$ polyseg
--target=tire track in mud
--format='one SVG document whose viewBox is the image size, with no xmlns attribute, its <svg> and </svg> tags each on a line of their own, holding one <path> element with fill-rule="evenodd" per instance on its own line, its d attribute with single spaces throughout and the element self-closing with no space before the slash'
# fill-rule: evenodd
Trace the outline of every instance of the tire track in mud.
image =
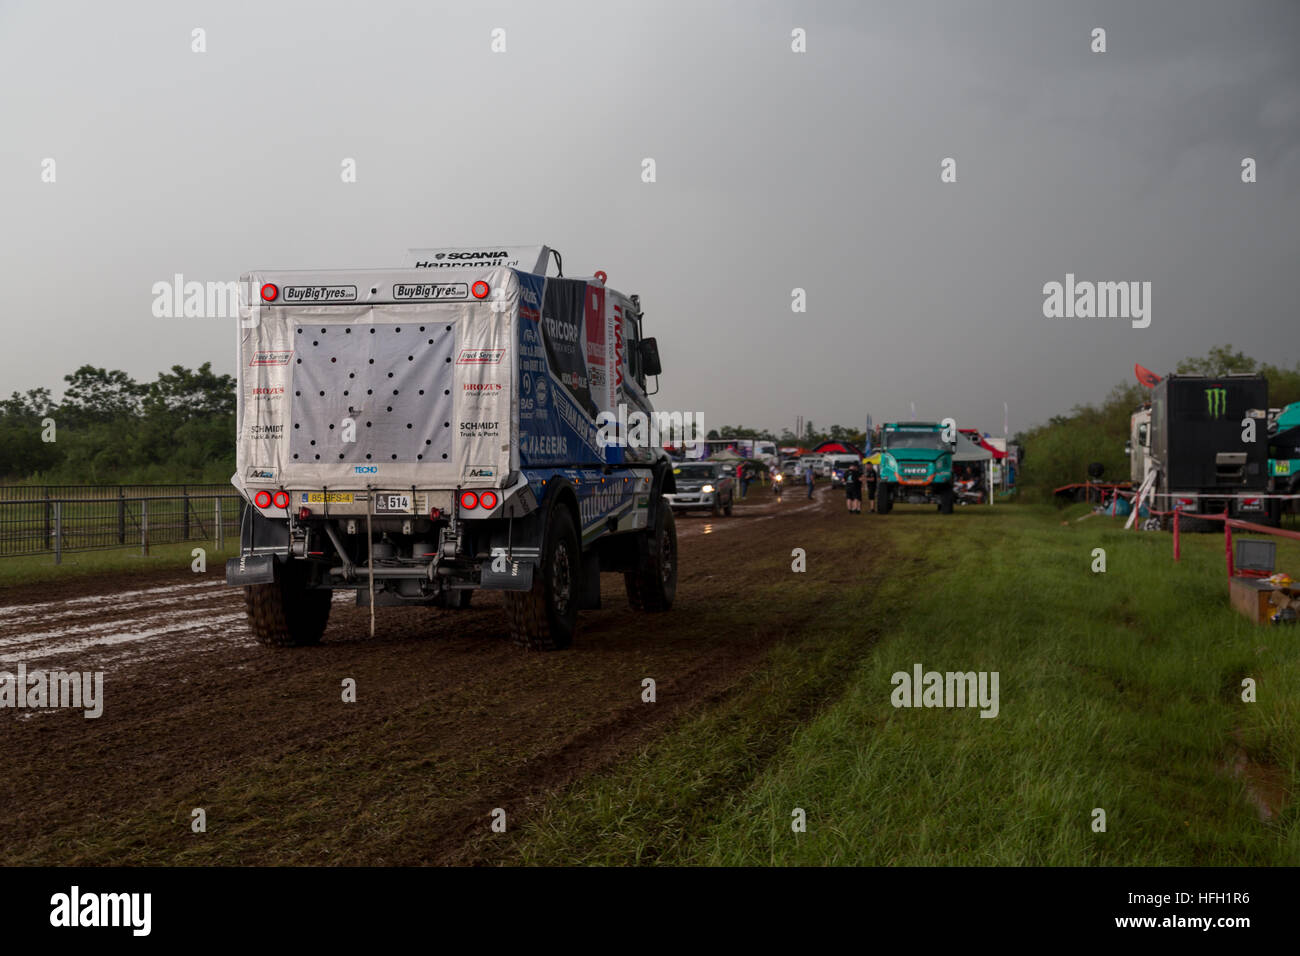
<svg viewBox="0 0 1300 956">
<path fill-rule="evenodd" d="M 242 593 L 223 587 L 218 568 L 199 581 L 179 571 L 170 582 L 123 588 L 53 600 L 38 587 L 0 607 L 0 670 L 11 669 L 17 653 L 32 666 L 105 670 L 105 716 L 87 721 L 80 712 L 44 711 L 40 719 L 8 724 L 6 767 L 0 774 L 0 862 L 83 863 L 407 864 L 471 862 L 479 858 L 471 846 L 491 809 L 504 799 L 523 814 L 549 791 L 613 762 L 664 732 L 678 717 L 729 692 L 756 664 L 790 624 L 755 608 L 751 624 L 700 634 L 691 622 L 723 601 L 743 608 L 755 583 L 746 558 L 817 541 L 839 518 L 821 493 L 815 500 L 739 505 L 734 518 L 678 520 L 682 573 L 677 604 L 669 614 L 649 616 L 628 611 L 617 576 L 604 576 L 602 611 L 584 612 L 572 651 L 529 655 L 504 641 L 505 618 L 499 595 L 477 594 L 466 611 L 379 607 L 377 636 L 369 637 L 367 609 L 354 607 L 352 594 L 337 595 L 323 645 L 315 648 L 269 650 L 254 643 L 244 623 Z M 283 766 L 330 773 L 336 833 L 307 835 L 282 822 L 293 806 L 244 807 L 241 786 L 248 776 Z M 194 860 L 185 819 L 176 824 L 177 808 L 204 805 L 219 819 L 223 800 L 248 814 L 239 854 Z M 414 781 L 430 794 L 419 826 L 394 827 L 383 812 L 393 801 L 392 780 Z M 285 779 L 286 802 L 316 799 L 310 782 Z M 331 742 L 342 740 L 354 772 L 340 785 Z M 660 700 L 651 710 L 639 701 L 642 676 L 655 676 Z M 339 703 L 339 680 L 354 677 L 360 691 L 357 705 Z M 88 838 L 106 827 L 118 835 L 108 843 Z"/>
</svg>

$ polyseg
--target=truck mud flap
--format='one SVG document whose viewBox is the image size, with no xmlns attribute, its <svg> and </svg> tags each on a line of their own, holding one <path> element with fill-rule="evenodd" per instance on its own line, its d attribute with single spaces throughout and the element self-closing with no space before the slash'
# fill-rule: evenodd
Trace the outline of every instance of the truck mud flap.
<svg viewBox="0 0 1300 956">
<path fill-rule="evenodd" d="M 480 578 L 480 588 L 485 589 L 523 591 L 531 590 L 533 582 L 534 565 L 530 560 L 498 558 L 483 563 Z"/>
<path fill-rule="evenodd" d="M 267 554 L 259 555 L 242 555 L 236 558 L 229 558 L 226 564 L 226 585 L 238 586 L 273 583 L 275 579 L 275 556 Z"/>
</svg>

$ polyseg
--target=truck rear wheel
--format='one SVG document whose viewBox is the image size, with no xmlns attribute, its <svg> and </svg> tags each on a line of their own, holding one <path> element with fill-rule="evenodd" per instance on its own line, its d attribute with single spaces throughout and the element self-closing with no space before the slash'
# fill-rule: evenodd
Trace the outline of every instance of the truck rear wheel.
<svg viewBox="0 0 1300 956">
<path fill-rule="evenodd" d="M 503 591 L 513 641 L 532 650 L 561 650 L 571 646 L 576 626 L 578 604 L 576 591 L 581 581 L 580 567 L 581 561 L 577 534 L 571 512 L 565 506 L 552 507 L 547 523 L 545 551 L 530 590 L 525 592 Z"/>
<path fill-rule="evenodd" d="M 949 515 L 953 513 L 954 497 L 953 487 L 950 484 L 942 487 L 939 493 L 939 500 L 938 509 L 941 514 Z"/>
<path fill-rule="evenodd" d="M 309 588 L 308 568 L 299 561 L 276 565 L 276 579 L 273 583 L 244 586 L 249 627 L 257 641 L 265 646 L 292 647 L 315 645 L 319 643 L 328 622 L 332 600 L 332 590 Z"/>
<path fill-rule="evenodd" d="M 629 604 L 635 611 L 662 612 L 670 609 L 675 598 L 677 578 L 677 543 L 674 518 L 671 509 L 661 502 L 657 509 L 658 516 L 647 554 L 636 571 L 625 573 L 625 583 Z"/>
<path fill-rule="evenodd" d="M 891 484 L 884 482 L 880 482 L 877 491 L 877 512 L 881 514 L 888 514 L 892 507 L 892 495 Z"/>
</svg>

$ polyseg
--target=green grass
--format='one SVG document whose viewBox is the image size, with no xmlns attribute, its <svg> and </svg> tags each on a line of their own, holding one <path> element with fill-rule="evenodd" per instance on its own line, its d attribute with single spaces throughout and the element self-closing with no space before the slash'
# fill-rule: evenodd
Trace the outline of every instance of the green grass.
<svg viewBox="0 0 1300 956">
<path fill-rule="evenodd" d="M 1072 865 L 1300 864 L 1300 812 L 1292 802 L 1266 823 L 1250 800 L 1245 781 L 1225 769 L 1244 754 L 1255 778 L 1295 793 L 1300 754 L 1295 688 L 1300 685 L 1300 629 L 1256 627 L 1229 608 L 1220 534 L 1185 536 L 1182 563 L 1172 562 L 1169 534 L 1120 531 L 1119 522 L 1074 508 L 1009 506 L 963 510 L 949 518 L 904 507 L 887 517 L 848 520 L 830 547 L 838 560 L 852 560 L 869 548 L 893 552 L 886 578 L 821 590 L 814 570 L 792 586 L 819 593 L 810 635 L 775 648 L 765 666 L 720 706 L 695 716 L 628 761 L 559 793 L 515 835 L 509 860 L 538 863 Z M 975 709 L 896 709 L 890 703 L 891 675 L 920 663 L 927 670 L 1000 672 L 1000 715 L 982 720 Z M 1300 542 L 1279 542 L 1278 567 L 1300 575 Z M 1258 682 L 1258 703 L 1242 703 L 1240 682 L 1247 675 Z M 807 812 L 807 832 L 795 834 L 789 825 L 796 807 Z M 1107 571 L 1092 573 L 1092 548 L 1106 549 Z M 1093 808 L 1106 810 L 1106 833 L 1092 832 Z"/>
<path fill-rule="evenodd" d="M 209 572 L 225 559 L 236 555 L 238 550 L 238 532 L 226 534 L 224 550 L 218 551 L 213 540 L 196 540 L 182 543 L 151 546 L 148 557 L 141 556 L 139 546 L 107 550 L 63 553 L 61 564 L 56 565 L 53 554 L 0 557 L 0 588 L 73 580 L 90 576 L 132 572 L 184 569 L 191 565 L 193 548 L 204 548 Z"/>
</svg>

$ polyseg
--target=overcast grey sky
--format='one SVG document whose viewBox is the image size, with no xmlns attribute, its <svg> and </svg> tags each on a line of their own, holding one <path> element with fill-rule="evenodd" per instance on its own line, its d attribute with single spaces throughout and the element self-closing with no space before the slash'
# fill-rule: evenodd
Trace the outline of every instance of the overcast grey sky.
<svg viewBox="0 0 1300 956">
<path fill-rule="evenodd" d="M 0 393 L 51 385 L 82 363 L 123 369 L 146 381 L 174 363 L 233 372 L 233 320 L 153 318 L 151 285 L 181 272 L 188 281 L 229 280 L 247 270 L 397 266 L 408 247 L 511 241 L 548 243 L 563 251 L 567 274 L 607 270 L 612 287 L 640 294 L 665 364 L 659 407 L 703 412 L 706 423 L 782 428 L 801 414 L 822 426 L 922 415 L 1001 432 L 1005 400 L 1013 433 L 1131 379 L 1134 361 L 1159 371 L 1225 340 L 1256 356 L 1291 365 L 1300 357 L 1295 287 L 1300 244 L 1300 4 L 1289 2 L 931 2 L 846 3 L 610 2 L 135 2 L 122 4 L 0 1 L 0 277 L 6 291 Z M 1088 280 L 1152 282 L 1152 324 L 1139 330 L 1123 319 L 1045 319 L 1042 286 L 1069 274 Z M 1242 184 L 1240 161 L 1257 159 L 1258 183 Z M 1107 53 L 1089 52 L 1093 27 L 1107 30 Z M 807 289 L 807 313 L 791 313 L 792 288 Z M 957 160 L 957 183 L 939 182 L 944 157 Z M 807 53 L 791 53 L 792 29 L 807 30 Z M 642 158 L 656 159 L 658 182 L 641 182 Z M 357 183 L 340 181 L 343 158 L 357 160 Z M 206 30 L 207 53 L 190 52 L 193 28 Z M 491 53 L 491 30 L 506 29 L 506 53 Z M 44 158 L 56 159 L 57 182 L 40 181 Z"/>
</svg>

